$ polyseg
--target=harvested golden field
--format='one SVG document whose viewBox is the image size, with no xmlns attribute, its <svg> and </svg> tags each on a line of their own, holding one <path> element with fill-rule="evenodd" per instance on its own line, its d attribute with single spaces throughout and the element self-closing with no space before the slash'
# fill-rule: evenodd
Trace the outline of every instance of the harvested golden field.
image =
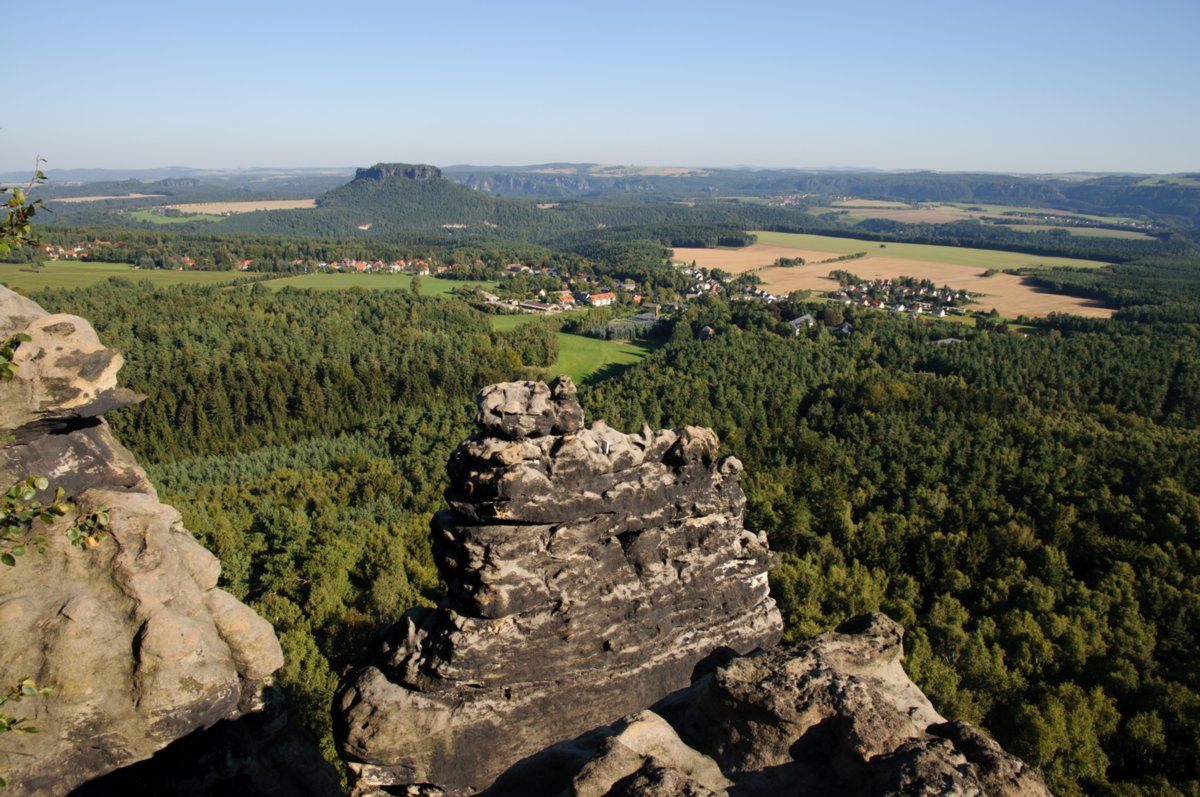
<svg viewBox="0 0 1200 797">
<path fill-rule="evenodd" d="M 220 202 L 175 204 L 165 206 L 189 214 L 232 214 L 266 210 L 306 209 L 315 207 L 316 200 L 311 198 L 295 200 L 263 200 Z"/>
<path fill-rule="evenodd" d="M 843 269 L 866 279 L 908 276 L 932 280 L 938 286 L 947 285 L 955 289 L 968 290 L 978 301 L 968 307 L 973 310 L 989 311 L 994 308 L 1002 317 L 1014 318 L 1020 315 L 1039 317 L 1054 313 L 1069 313 L 1082 316 L 1108 318 L 1114 312 L 1091 301 L 1037 290 L 1017 275 L 998 273 L 986 278 L 978 267 L 936 262 L 873 256 L 866 258 L 828 264 L 814 264 L 789 268 L 770 267 L 756 273 L 764 280 L 764 289 L 777 294 L 798 290 L 812 290 L 814 295 L 836 289 L 838 284 L 827 276 L 832 269 Z"/>
<path fill-rule="evenodd" d="M 47 202 L 58 203 L 80 203 L 107 200 L 130 199 L 156 198 L 166 196 L 163 194 L 151 194 L 131 193 L 123 195 L 106 195 L 75 197 L 67 197 L 50 199 L 46 200 Z"/>
<path fill-rule="evenodd" d="M 841 256 L 842 253 L 757 243 L 740 249 L 719 249 L 678 247 L 674 249 L 674 259 L 690 264 L 694 261 L 697 266 L 710 269 L 718 268 L 730 273 L 737 274 L 773 265 L 777 259 L 801 257 L 809 264 Z"/>
</svg>

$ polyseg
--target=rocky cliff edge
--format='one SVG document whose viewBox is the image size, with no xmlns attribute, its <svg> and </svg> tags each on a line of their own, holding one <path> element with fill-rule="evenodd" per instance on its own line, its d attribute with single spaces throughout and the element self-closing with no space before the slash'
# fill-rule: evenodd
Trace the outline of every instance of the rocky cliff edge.
<svg viewBox="0 0 1200 797">
<path fill-rule="evenodd" d="M 0 766 L 14 794 L 64 794 L 86 781 L 147 757 L 188 733 L 255 711 L 265 701 L 264 682 L 282 663 L 281 647 L 270 625 L 230 594 L 216 587 L 221 565 L 183 526 L 178 511 L 163 504 L 130 453 L 113 439 L 100 414 L 140 399 L 115 383 L 122 356 L 101 344 L 89 322 L 76 316 L 47 313 L 34 303 L 0 286 L 0 341 L 19 333 L 27 336 L 14 351 L 15 377 L 0 383 L 0 490 L 31 476 L 45 477 L 50 485 L 35 498 L 49 504 L 60 487 L 73 506 L 63 517 L 39 528 L 45 540 L 44 554 L 31 550 L 0 571 L 0 675 L 6 690 L 24 678 L 51 689 L 50 695 L 4 706 L 4 710 L 38 728 L 39 734 L 5 734 Z M 78 516 L 104 510 L 110 520 L 97 544 L 75 547 L 65 533 Z"/>
</svg>

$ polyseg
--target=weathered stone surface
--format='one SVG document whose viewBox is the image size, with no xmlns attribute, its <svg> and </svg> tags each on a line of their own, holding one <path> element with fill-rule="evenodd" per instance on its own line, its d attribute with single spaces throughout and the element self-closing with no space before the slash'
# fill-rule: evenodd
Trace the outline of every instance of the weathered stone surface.
<svg viewBox="0 0 1200 797">
<path fill-rule="evenodd" d="M 4 288 L 0 293 L 0 335 L 5 338 L 20 331 L 31 338 L 19 345 L 12 362 L 18 366 L 17 378 L 0 383 L 0 429 L 19 441 L 44 431 L 56 422 L 93 418 L 104 412 L 134 403 L 142 397 L 116 386 L 116 374 L 124 361 L 121 355 L 103 345 L 89 323 L 80 317 L 64 314 L 48 314 L 33 302 Z"/>
<path fill-rule="evenodd" d="M 31 335 L 16 351 L 17 378 L 0 382 L 0 486 L 33 475 L 49 479 L 44 501 L 60 486 L 80 513 L 105 508 L 111 518 L 106 540 L 83 551 L 73 547 L 64 534 L 77 515 L 75 511 L 45 529 L 46 553 L 28 553 L 0 574 L 0 621 L 6 643 L 0 646 L 0 683 L 5 689 L 25 676 L 54 689 L 51 697 L 14 704 L 10 713 L 29 717 L 41 732 L 35 735 L 6 734 L 3 767 L 15 794 L 63 794 L 89 779 L 147 757 L 182 736 L 245 713 L 259 698 L 263 680 L 283 663 L 279 643 L 268 623 L 216 586 L 220 565 L 183 527 L 178 511 L 159 502 L 155 491 L 129 452 L 113 440 L 98 412 L 130 399 L 115 383 L 121 356 L 102 345 L 88 322 L 75 316 L 50 315 L 0 286 L 0 329 Z"/>
<path fill-rule="evenodd" d="M 1040 776 L 975 729 L 963 723 L 945 723 L 901 668 L 901 628 L 881 614 L 858 618 L 801 646 L 734 659 L 648 710 L 533 755 L 502 775 L 486 793 L 488 797 L 601 794 L 635 796 L 725 794 L 749 797 L 852 795 L 1049 797 Z"/>
<path fill-rule="evenodd" d="M 433 522 L 434 555 L 450 589 L 438 609 L 413 609 L 383 635 L 380 645 L 344 679 L 335 701 L 335 730 L 364 791 L 376 785 L 435 784 L 453 792 L 477 791 L 522 757 L 648 705 L 689 683 L 697 664 L 721 650 L 744 652 L 777 642 L 782 624 L 766 585 L 770 557 L 765 536 L 744 530 L 737 460 L 717 461 L 718 441 L 710 430 L 690 428 L 626 435 L 597 422 L 586 430 L 569 379 L 549 384 L 526 382 L 490 386 L 479 395 L 479 434 L 465 441 L 450 458 L 449 505 Z"/>
</svg>

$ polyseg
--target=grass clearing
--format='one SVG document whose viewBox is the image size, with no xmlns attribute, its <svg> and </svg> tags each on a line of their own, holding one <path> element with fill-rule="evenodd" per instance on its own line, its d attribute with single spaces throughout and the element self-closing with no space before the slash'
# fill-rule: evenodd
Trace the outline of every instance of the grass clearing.
<svg viewBox="0 0 1200 797">
<path fill-rule="evenodd" d="M 590 379 L 601 379 L 613 376 L 640 361 L 658 347 L 658 342 L 638 341 L 610 341 L 566 333 L 559 333 L 559 357 L 555 365 L 543 370 L 548 377 L 563 373 L 568 374 L 579 385 Z"/>
<path fill-rule="evenodd" d="M 1055 230 L 1063 230 L 1074 236 L 1125 239 L 1136 240 L 1150 240 L 1152 236 L 1133 230 L 1125 230 L 1091 227 L 1068 227 L 1032 224 L 1021 224 L 1019 225 L 1005 225 L 1012 229 L 1024 232 L 1035 232 Z"/>
<path fill-rule="evenodd" d="M 293 200 L 256 200 L 221 202 L 193 203 L 174 204 L 164 206 L 188 214 L 216 214 L 223 215 L 268 210 L 310 209 L 316 207 L 316 198 Z"/>
<path fill-rule="evenodd" d="M 1186 174 L 1188 175 L 1165 175 L 1150 177 L 1135 185 L 1144 187 L 1169 186 L 1192 188 L 1200 188 L 1200 175 Z"/>
<path fill-rule="evenodd" d="M 45 289 L 86 287 L 115 276 L 136 281 L 146 280 L 157 286 L 207 284 L 219 283 L 256 276 L 243 272 L 221 271 L 181 271 L 157 269 L 138 269 L 123 263 L 71 261 L 53 261 L 36 270 L 27 264 L 0 264 L 0 282 L 12 289 L 24 293 Z"/>
<path fill-rule="evenodd" d="M 198 221 L 207 222 L 215 222 L 223 220 L 223 216 L 208 214 L 197 214 L 182 216 L 170 216 L 157 213 L 151 210 L 139 210 L 128 213 L 129 217 L 137 221 L 158 224 L 180 224 Z"/>
<path fill-rule="evenodd" d="M 318 290 L 344 290 L 357 287 L 372 290 L 411 290 L 411 285 L 416 276 L 404 274 L 335 273 L 316 273 L 283 278 L 271 281 L 266 285 L 274 290 L 280 290 L 287 287 Z M 422 275 L 419 285 L 420 294 L 424 296 L 448 296 L 455 287 L 473 287 L 487 289 L 495 287 L 495 281 L 446 280 Z"/>
</svg>

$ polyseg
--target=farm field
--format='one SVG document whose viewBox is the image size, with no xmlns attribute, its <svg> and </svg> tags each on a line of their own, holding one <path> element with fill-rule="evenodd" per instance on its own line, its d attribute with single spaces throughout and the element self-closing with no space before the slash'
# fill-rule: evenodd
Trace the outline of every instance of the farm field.
<svg viewBox="0 0 1200 797">
<path fill-rule="evenodd" d="M 316 207 L 316 202 L 314 198 L 294 200 L 260 200 L 221 202 L 189 203 L 169 205 L 164 206 L 188 214 L 232 214 L 266 210 L 307 209 Z"/>
<path fill-rule="evenodd" d="M 998 273 L 985 278 L 985 270 L 1058 265 L 1099 268 L 1101 262 L 1069 258 L 1046 258 L 1019 253 L 928 245 L 888 243 L 883 249 L 875 242 L 815 235 L 757 232 L 760 242 L 739 250 L 699 249 L 675 249 L 675 259 L 737 273 L 755 270 L 767 290 L 777 294 L 806 289 L 818 294 L 838 287 L 828 276 L 830 270 L 841 269 L 866 278 L 911 276 L 981 295 L 971 309 L 993 310 L 1010 319 L 1019 315 L 1043 316 L 1053 312 L 1070 313 L 1091 317 L 1111 317 L 1112 311 L 1087 300 L 1037 291 L 1017 275 Z M 782 250 L 810 261 L 804 266 L 791 267 L 771 266 Z M 830 263 L 817 263 L 817 255 L 834 256 L 866 251 L 865 257 Z"/>
<path fill-rule="evenodd" d="M 272 280 L 266 284 L 273 290 L 280 290 L 287 287 L 321 290 L 342 290 L 356 287 L 374 290 L 409 290 L 414 277 L 406 274 L 315 273 Z M 455 287 L 464 286 L 486 288 L 494 287 L 496 281 L 482 281 L 448 280 L 425 276 L 420 278 L 420 294 L 426 296 L 447 296 Z"/>
<path fill-rule="evenodd" d="M 138 269 L 123 263 L 68 261 L 53 261 L 36 271 L 26 264 L 0 264 L 0 282 L 12 289 L 24 293 L 45 289 L 85 287 L 105 280 L 111 277 L 120 277 L 136 281 L 146 280 L 157 286 L 184 284 L 188 285 L 221 283 L 253 276 L 242 272 L 220 271 L 184 271 L 153 269 Z"/>
<path fill-rule="evenodd" d="M 838 288 L 837 281 L 826 276 L 832 268 L 841 268 L 866 279 L 908 276 L 929 279 L 936 284 L 969 291 L 977 300 L 968 308 L 986 312 L 995 309 L 1002 317 L 1013 318 L 1022 315 L 1038 317 L 1056 313 L 1069 313 L 1082 316 L 1105 318 L 1111 317 L 1113 311 L 1089 300 L 1035 290 L 1019 275 L 998 273 L 986 278 L 977 268 L 936 262 L 883 257 L 871 257 L 833 264 L 785 268 L 769 268 L 758 272 L 767 290 L 777 293 L 805 290 L 821 293 Z"/>
<path fill-rule="evenodd" d="M 870 218 L 888 219 L 900 222 L 937 224 L 1014 213 L 1042 216 L 1052 215 L 1094 222 L 1115 224 L 1135 222 L 1131 217 L 1097 216 L 1047 208 L 968 203 L 908 203 L 877 200 L 855 199 L 836 202 L 824 207 L 829 210 L 836 211 L 847 220 L 858 221 Z M 1112 231 L 1095 228 L 1073 228 L 1067 228 L 1074 233 L 1083 235 L 1092 234 L 1100 236 L 1117 231 Z"/>
<path fill-rule="evenodd" d="M 81 203 L 106 200 L 157 198 L 165 196 L 164 194 L 153 194 L 131 193 L 130 194 L 74 197 L 64 197 L 45 200 L 48 203 Z"/>
<path fill-rule="evenodd" d="M 1065 257 L 1047 257 L 1016 252 L 923 244 L 891 243 L 882 246 L 877 242 L 818 235 L 754 231 L 759 243 L 778 247 L 835 252 L 840 255 L 866 251 L 869 257 L 899 258 L 944 263 L 953 265 L 1000 269 L 1043 266 L 1098 267 L 1106 264 L 1099 261 Z"/>
</svg>

